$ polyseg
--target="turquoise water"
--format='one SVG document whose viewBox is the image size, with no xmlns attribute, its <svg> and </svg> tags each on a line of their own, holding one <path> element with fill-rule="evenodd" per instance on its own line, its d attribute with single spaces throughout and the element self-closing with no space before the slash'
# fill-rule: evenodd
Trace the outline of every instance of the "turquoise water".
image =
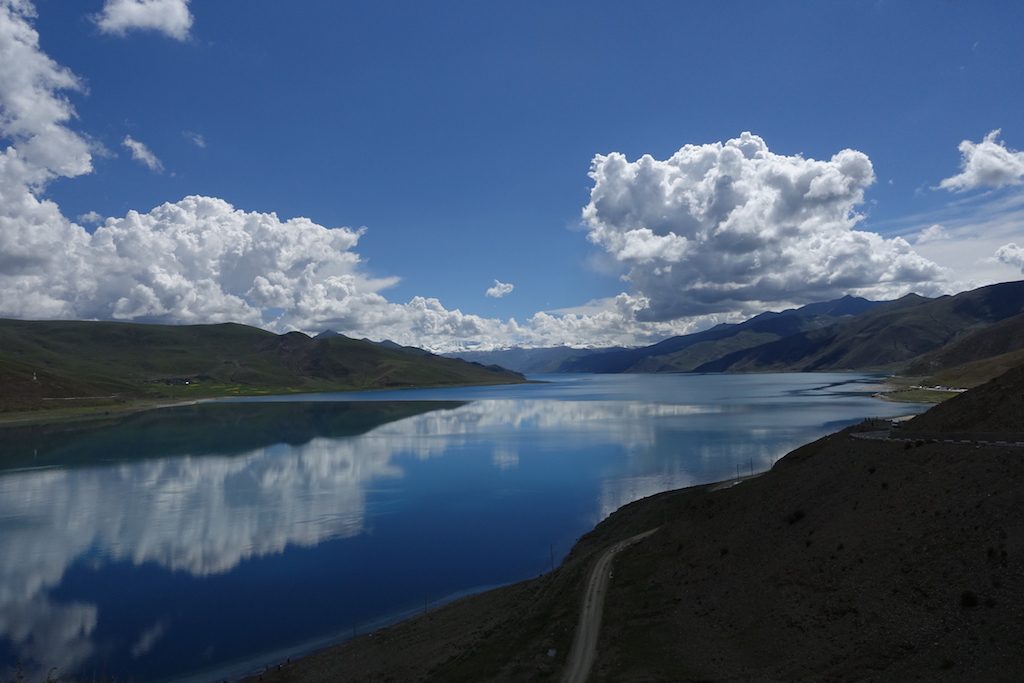
<svg viewBox="0 0 1024 683">
<path fill-rule="evenodd" d="M 107 424 L 0 429 L 0 665 L 0 675 L 8 675 L 18 661 L 28 674 L 56 669 L 62 674 L 136 680 L 231 677 L 471 591 L 535 576 L 565 555 L 578 537 L 624 503 L 658 492 L 766 469 L 779 457 L 801 444 L 865 417 L 903 415 L 923 408 L 869 398 L 878 388 L 875 377 L 847 374 L 779 374 L 775 375 L 567 375 L 537 377 L 547 383 L 501 387 L 389 391 L 231 400 L 143 413 Z"/>
</svg>

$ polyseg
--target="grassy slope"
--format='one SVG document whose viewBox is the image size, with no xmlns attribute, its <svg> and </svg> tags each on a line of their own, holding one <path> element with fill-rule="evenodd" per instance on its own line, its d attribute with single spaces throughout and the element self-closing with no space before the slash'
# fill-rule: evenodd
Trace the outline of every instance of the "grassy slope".
<svg viewBox="0 0 1024 683">
<path fill-rule="evenodd" d="M 1014 351 L 948 368 L 939 371 L 929 377 L 929 384 L 965 388 L 970 388 L 978 386 L 1006 372 L 1011 368 L 1024 364 L 1024 349 Z"/>
<path fill-rule="evenodd" d="M 446 680 L 558 680 L 578 612 L 580 587 L 590 560 L 611 543 L 659 525 L 660 531 L 617 557 L 606 606 L 593 681 L 740 681 L 841 680 L 1016 681 L 1024 679 L 1024 662 L 1018 647 L 1024 636 L 1024 460 L 1019 449 L 936 443 L 910 444 L 853 439 L 849 429 L 791 452 L 767 474 L 723 491 L 703 486 L 660 494 L 622 508 L 580 541 L 561 568 L 540 578 L 459 602 L 430 614 L 264 674 L 261 680 Z M 1014 404 L 1018 412 L 998 425 L 1014 426 L 1024 403 L 1023 371 L 960 398 L 980 402 L 966 411 L 959 427 L 979 431 L 996 403 Z"/>
<path fill-rule="evenodd" d="M 77 321 L 44 322 L 0 320 L 0 401 L 0 411 L 33 410 L 140 399 L 182 399 L 222 395 L 437 385 L 513 383 L 523 379 L 514 373 L 427 354 L 419 354 L 340 336 L 315 340 L 296 332 L 279 336 L 263 330 L 236 324 L 173 326 Z"/>
</svg>

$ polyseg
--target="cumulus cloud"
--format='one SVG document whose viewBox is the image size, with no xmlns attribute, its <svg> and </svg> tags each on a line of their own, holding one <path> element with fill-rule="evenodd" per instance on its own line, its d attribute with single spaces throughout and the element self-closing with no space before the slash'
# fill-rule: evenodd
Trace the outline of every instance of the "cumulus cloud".
<svg viewBox="0 0 1024 683">
<path fill-rule="evenodd" d="M 143 143 L 134 139 L 130 135 L 126 135 L 121 144 L 129 150 L 133 159 L 141 163 L 151 170 L 158 173 L 162 172 L 164 167 L 162 163 L 150 149 Z"/>
<path fill-rule="evenodd" d="M 182 323 L 235 320 L 276 330 L 336 328 L 359 336 L 390 337 L 403 343 L 423 343 L 439 350 L 454 339 L 476 339 L 517 326 L 445 309 L 438 300 L 418 297 L 405 304 L 393 304 L 379 293 L 397 279 L 369 277 L 359 269 L 359 256 L 352 251 L 360 231 L 320 226 L 305 218 L 281 219 L 272 213 L 247 213 L 218 198 L 192 197 L 109 220 L 92 234 L 66 218 L 55 203 L 39 196 L 49 180 L 82 175 L 92 170 L 89 139 L 67 127 L 75 112 L 63 93 L 80 88 L 78 78 L 40 51 L 31 3 L 0 0 L 0 106 L 0 136 L 11 143 L 0 155 L 0 315 L 25 318 L 85 318 L 139 320 Z M 135 157 L 152 166 L 159 160 L 146 157 L 146 147 L 129 137 L 124 141 Z M 83 223 L 99 217 L 86 213 Z"/>
<path fill-rule="evenodd" d="M 84 231 L 66 220 L 54 202 L 40 198 L 39 193 L 54 178 L 79 176 L 92 170 L 90 145 L 87 139 L 66 127 L 76 113 L 64 94 L 81 89 L 79 80 L 69 71 L 52 60 L 39 49 L 39 35 L 30 24 L 35 15 L 31 3 L 2 0 L 0 4 L 0 105 L 0 138 L 10 144 L 0 152 L 0 308 L 11 314 L 21 310 L 21 317 L 48 317 L 65 312 L 65 301 L 71 296 L 70 292 L 41 288 L 40 273 L 47 269 L 67 268 L 70 273 L 76 270 L 76 264 L 65 262 L 62 253 L 84 239 Z"/>
<path fill-rule="evenodd" d="M 94 19 L 102 32 L 121 36 L 132 30 L 150 30 L 157 31 L 177 40 L 185 40 L 194 21 L 188 6 L 190 0 L 106 0 L 102 10 Z"/>
<path fill-rule="evenodd" d="M 580 310 L 541 312 L 524 321 L 492 319 L 447 308 L 437 299 L 417 296 L 402 304 L 389 301 L 384 293 L 398 278 L 371 276 L 356 251 L 361 230 L 321 225 L 307 218 L 246 211 L 216 197 L 192 196 L 106 220 L 92 232 L 71 221 L 42 192 L 51 179 L 89 174 L 96 143 L 70 127 L 75 112 L 67 97 L 80 89 L 79 79 L 41 52 L 29 1 L 0 0 L 0 138 L 10 145 L 0 153 L 0 317 L 113 319 L 176 323 L 238 321 L 276 331 L 334 329 L 353 336 L 392 340 L 437 351 L 555 345 L 594 346 L 648 343 L 757 311 L 762 302 L 799 303 L 852 291 L 877 296 L 903 293 L 910 285 L 939 277 L 939 267 L 916 254 L 905 241 L 853 230 L 858 218 L 854 210 L 874 176 L 867 156 L 847 150 L 824 162 L 771 154 L 761 139 L 749 134 L 723 144 L 685 147 L 666 162 L 646 157 L 631 163 L 618 153 L 595 158 L 591 174 L 595 183 L 585 215 L 591 240 L 605 249 L 607 259 L 626 267 L 633 289 Z M 124 143 L 145 164 L 145 146 L 128 136 Z M 99 215 L 82 215 L 81 223 L 95 223 Z"/>
<path fill-rule="evenodd" d="M 939 187 L 951 191 L 965 191 L 984 187 L 995 188 L 1024 183 L 1024 152 L 1008 149 L 998 138 L 1002 130 L 994 129 L 981 142 L 975 143 L 969 140 L 963 140 L 958 148 L 961 153 L 961 172 L 940 182 Z"/>
<path fill-rule="evenodd" d="M 102 215 L 95 211 L 89 211 L 80 215 L 79 215 L 77 219 L 80 223 L 91 224 L 96 224 L 101 222 L 105 219 Z"/>
<path fill-rule="evenodd" d="M 855 211 L 875 177 L 870 160 L 862 153 L 847 149 L 824 161 L 771 153 L 762 137 L 746 133 L 724 143 L 685 146 L 665 161 L 646 155 L 632 162 L 619 152 L 594 157 L 590 173 L 595 185 L 583 214 L 590 239 L 627 268 L 627 277 L 650 305 L 637 313 L 642 320 L 659 321 L 780 302 L 803 303 L 853 293 L 876 297 L 895 296 L 920 283 L 930 283 L 945 277 L 943 269 L 916 253 L 905 240 L 854 229 L 862 217 Z"/>
<path fill-rule="evenodd" d="M 75 117 L 74 109 L 63 93 L 81 90 L 81 84 L 75 75 L 49 58 L 39 47 L 39 36 L 30 23 L 36 13 L 30 3 L 13 0 L 1 0 L 0 5 L 0 91 L 0 135 L 14 143 L 0 154 L 0 182 L 3 188 L 17 188 L 4 196 L 4 203 L 17 203 L 23 211 L 40 210 L 39 204 L 18 195 L 27 188 L 37 188 L 57 176 L 73 177 L 91 172 L 90 146 L 86 139 L 68 129 L 65 124 Z"/>
<path fill-rule="evenodd" d="M 1011 242 L 1000 247 L 996 250 L 995 257 L 1000 262 L 1020 269 L 1024 273 L 1024 247 L 1019 246 L 1015 243 Z"/>
<path fill-rule="evenodd" d="M 501 298 L 511 293 L 514 288 L 513 284 L 501 282 L 495 278 L 494 285 L 485 291 L 486 296 L 494 298 Z"/>
</svg>

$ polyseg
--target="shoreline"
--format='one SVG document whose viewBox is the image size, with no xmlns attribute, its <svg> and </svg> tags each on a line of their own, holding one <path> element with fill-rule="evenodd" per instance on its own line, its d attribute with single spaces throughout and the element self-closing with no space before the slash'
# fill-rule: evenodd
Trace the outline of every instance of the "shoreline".
<svg viewBox="0 0 1024 683">
<path fill-rule="evenodd" d="M 319 395 L 333 393 L 357 393 L 383 391 L 501 386 L 528 384 L 545 384 L 545 381 L 525 380 L 521 382 L 450 384 L 437 384 L 365 389 L 351 388 L 335 388 L 322 390 L 266 393 L 229 394 L 177 399 L 126 399 L 121 403 L 76 407 L 63 407 L 30 411 L 20 411 L 0 412 L 0 430 L 8 427 L 37 426 L 118 418 L 146 411 L 216 402 L 226 399 L 273 398 L 292 398 L 303 395 Z M 93 400 L 90 396 L 79 400 Z"/>
<path fill-rule="evenodd" d="M 248 683 L 266 680 L 267 676 L 313 658 L 331 655 L 345 648 L 393 630 L 416 626 L 446 608 L 459 607 L 464 601 L 494 596 L 503 591 L 529 592 L 540 582 L 550 581 L 558 574 L 567 570 L 579 570 L 581 563 L 585 564 L 592 554 L 598 554 L 605 549 L 602 544 L 587 553 L 586 545 L 608 528 L 624 521 L 636 523 L 629 517 L 632 513 L 641 518 L 645 513 L 658 519 L 660 512 L 652 515 L 650 509 L 672 499 L 729 490 L 771 472 L 770 468 L 763 471 L 659 492 L 624 504 L 581 536 L 558 566 L 536 577 L 460 591 L 432 603 L 429 609 L 414 608 L 371 620 L 369 628 L 359 629 L 355 635 L 338 634 L 252 658 L 247 668 L 236 665 L 184 678 L 175 683 L 200 683 L 202 675 L 217 674 L 216 678 Z"/>
<path fill-rule="evenodd" d="M 359 638 L 371 637 L 380 630 L 399 625 L 430 614 L 458 601 L 515 585 L 521 581 L 503 584 L 487 584 L 458 591 L 441 597 L 428 604 L 426 609 L 419 606 L 404 609 L 372 619 L 363 624 L 356 624 L 354 628 L 319 637 L 291 646 L 286 646 L 265 654 L 226 664 L 213 669 L 196 672 L 173 679 L 174 683 L 202 683 L 212 680 L 244 681 L 259 678 L 262 673 L 281 663 L 290 663 L 324 650 L 342 646 Z"/>
<path fill-rule="evenodd" d="M 525 378 L 521 381 L 493 383 L 435 384 L 364 388 L 334 388 L 319 390 L 305 390 L 224 394 L 179 399 L 165 398 L 128 398 L 120 403 L 76 407 L 72 406 L 35 410 L 0 412 L 0 431 L 7 427 L 38 426 L 118 418 L 145 411 L 193 405 L 230 399 L 265 399 L 271 402 L 275 398 L 295 397 L 303 395 L 320 395 L 334 393 L 367 393 L 411 390 L 522 385 L 527 384 L 548 384 L 546 381 Z M 894 389 L 871 394 L 872 398 L 892 402 L 917 403 L 937 403 L 957 394 L 953 393 L 934 399 L 893 398 L 890 394 L 908 390 L 886 380 L 882 383 Z M 58 399 L 42 399 L 47 401 L 66 400 L 94 400 L 98 397 L 70 397 Z M 646 374 L 693 374 L 689 373 L 641 373 Z M 723 373 L 740 375 L 766 373 Z M 844 371 L 852 373 L 861 371 Z"/>
<path fill-rule="evenodd" d="M 9 427 L 36 426 L 93 421 L 122 417 L 137 413 L 160 409 L 194 405 L 215 400 L 218 397 L 209 397 L 172 401 L 159 401 L 151 403 L 144 401 L 129 401 L 119 404 L 73 408 L 66 411 L 59 409 L 0 413 L 0 430 Z"/>
</svg>

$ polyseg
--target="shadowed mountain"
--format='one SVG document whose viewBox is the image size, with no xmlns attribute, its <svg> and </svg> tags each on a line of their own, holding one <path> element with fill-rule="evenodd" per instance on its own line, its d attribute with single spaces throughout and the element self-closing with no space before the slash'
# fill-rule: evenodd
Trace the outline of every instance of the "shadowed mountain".
<svg viewBox="0 0 1024 683">
<path fill-rule="evenodd" d="M 970 365 L 978 367 L 994 359 L 1019 352 L 1024 348 L 1024 314 L 1019 314 L 967 334 L 944 346 L 917 359 L 906 368 L 905 374 L 912 376 L 927 376 L 950 371 Z M 994 370 L 986 377 L 980 377 L 981 381 L 986 381 L 1002 373 Z"/>
<path fill-rule="evenodd" d="M 613 351 L 623 351 L 627 349 L 579 349 L 563 346 L 559 347 L 527 348 L 514 348 L 491 351 L 468 351 L 445 354 L 447 357 L 458 358 L 468 361 L 486 364 L 493 364 L 522 373 L 543 373 L 562 372 L 565 365 L 588 357 Z"/>
<path fill-rule="evenodd" d="M 722 372 L 767 371 L 815 371 L 881 369 L 890 370 L 901 369 L 925 354 L 933 353 L 972 334 L 985 335 L 992 334 L 991 325 L 1024 313 L 1024 282 L 1012 282 L 988 286 L 951 296 L 945 296 L 932 300 L 911 294 L 852 318 L 823 328 L 805 331 L 759 346 L 738 351 L 698 367 L 698 371 Z M 990 348 L 1004 348 L 1006 344 L 992 342 Z"/>
<path fill-rule="evenodd" d="M 428 356 L 432 354 L 424 349 L 412 346 L 403 346 L 393 341 L 388 339 L 377 342 L 365 337 L 360 341 L 379 346 L 386 349 L 393 350 L 398 350 L 419 355 Z M 327 329 L 313 336 L 313 339 L 317 340 L 344 337 L 342 334 L 330 329 Z M 441 354 L 447 357 L 456 357 L 450 354 Z"/>
<path fill-rule="evenodd" d="M 815 303 L 799 308 L 778 312 L 764 312 L 740 324 L 722 324 L 701 332 L 668 339 L 648 347 L 611 351 L 568 360 L 560 369 L 567 372 L 687 372 L 725 356 L 807 331 L 816 330 L 834 323 L 840 319 L 873 310 L 883 303 L 850 296 L 831 301 Z"/>
<path fill-rule="evenodd" d="M 516 383 L 524 380 L 516 373 L 405 349 L 351 339 L 340 335 L 313 339 L 296 331 L 281 335 L 238 324 L 175 326 L 109 322 L 0 320 L 0 381 L 5 389 L 0 394 L 0 410 L 36 409 L 140 399 L 181 399 L 221 395 L 385 388 L 415 386 Z"/>
</svg>

